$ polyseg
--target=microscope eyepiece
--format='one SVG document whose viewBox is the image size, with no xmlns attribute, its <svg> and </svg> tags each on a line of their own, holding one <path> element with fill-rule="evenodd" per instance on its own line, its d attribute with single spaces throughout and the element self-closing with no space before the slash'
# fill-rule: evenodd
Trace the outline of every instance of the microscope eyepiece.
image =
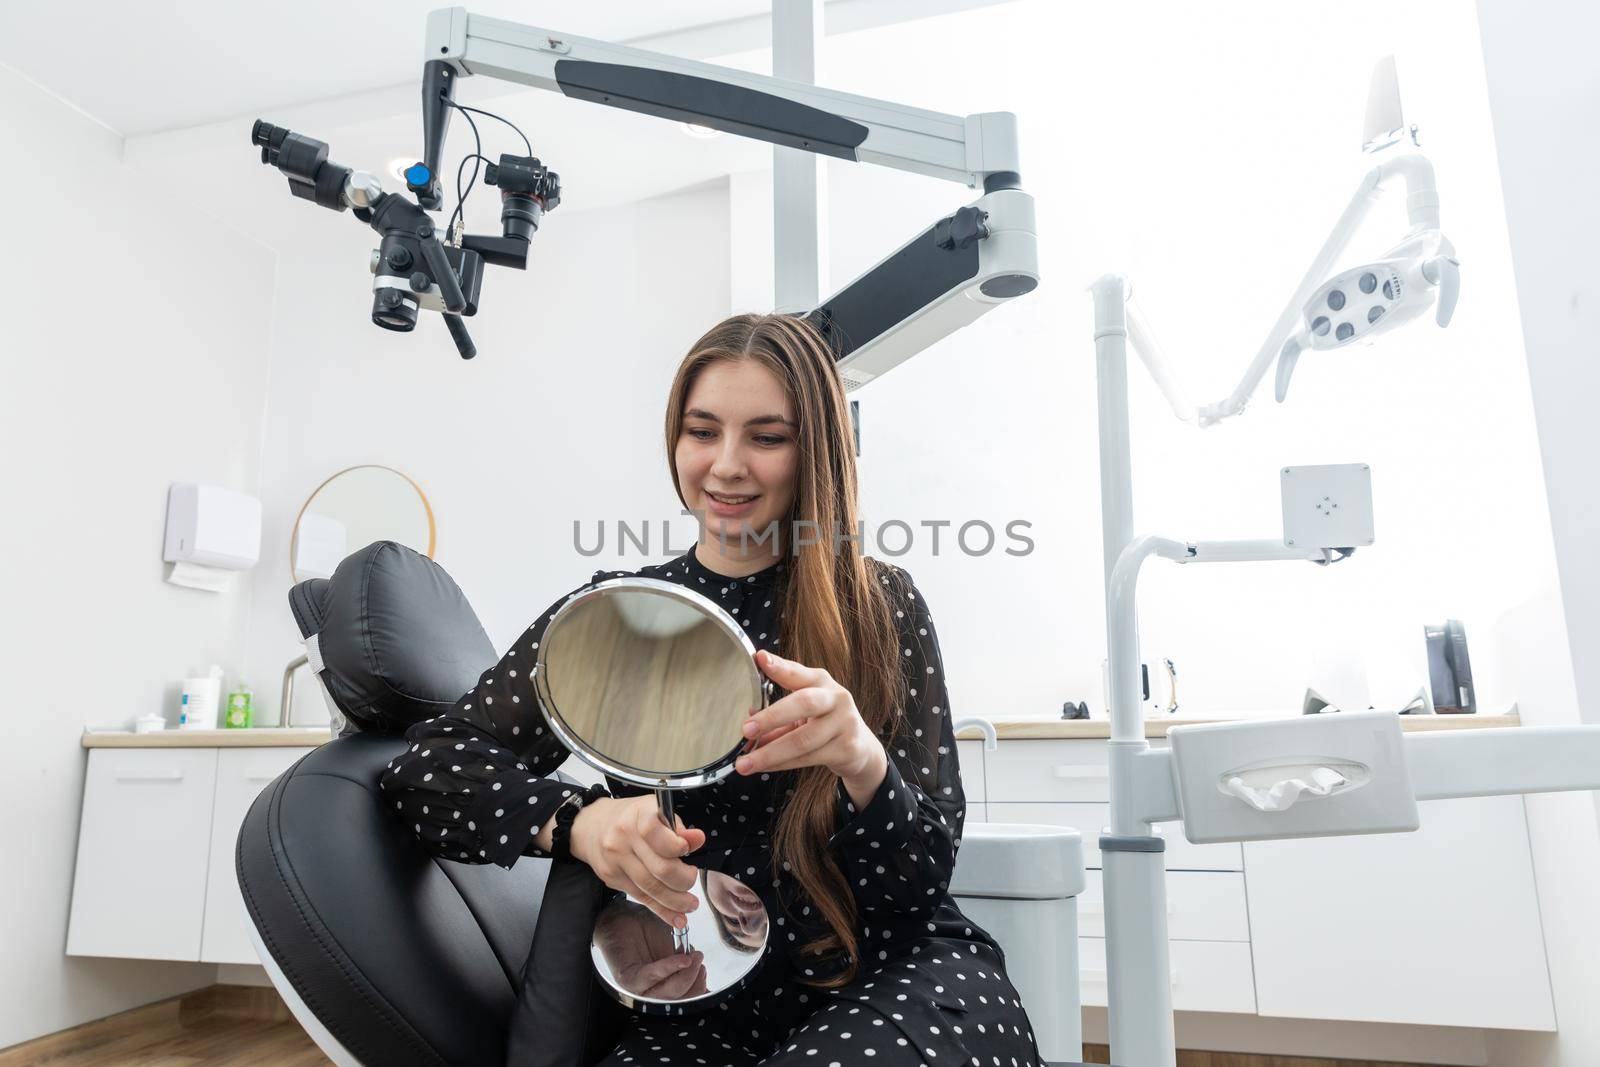
<svg viewBox="0 0 1600 1067">
<path fill-rule="evenodd" d="M 304 136 L 262 120 L 256 120 L 252 130 L 252 142 L 261 148 L 261 162 L 281 170 L 287 176 L 292 194 L 337 211 L 345 210 L 345 183 L 351 173 L 350 169 L 327 161 L 328 147 L 326 143 Z"/>
</svg>

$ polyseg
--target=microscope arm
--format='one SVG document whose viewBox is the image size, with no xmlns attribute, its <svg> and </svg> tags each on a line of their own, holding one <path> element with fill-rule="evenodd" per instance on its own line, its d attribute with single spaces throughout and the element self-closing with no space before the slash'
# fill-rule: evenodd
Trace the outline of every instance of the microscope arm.
<svg viewBox="0 0 1600 1067">
<path fill-rule="evenodd" d="M 439 207 L 438 166 L 456 80 L 465 75 L 480 74 L 644 114 L 700 124 L 726 132 L 846 160 L 872 163 L 983 188 L 983 197 L 931 225 L 805 315 L 833 344 L 847 389 L 858 388 L 998 305 L 1037 287 L 1036 230 L 1032 198 L 1020 188 L 1015 115 L 999 112 L 958 117 L 472 14 L 460 7 L 432 11 L 427 22 L 423 92 L 426 185 L 409 187 L 427 209 Z"/>
<path fill-rule="evenodd" d="M 432 11 L 428 17 L 424 58 L 428 64 L 443 60 L 460 76 L 484 75 L 636 112 L 687 122 L 820 154 L 903 169 L 990 190 L 1017 186 L 1019 170 L 1015 116 L 1006 112 L 959 117 L 482 16 L 458 7 Z M 430 152 L 443 137 L 443 122 L 430 123 L 425 109 L 425 134 Z M 424 160 L 437 173 L 437 157 Z"/>
</svg>

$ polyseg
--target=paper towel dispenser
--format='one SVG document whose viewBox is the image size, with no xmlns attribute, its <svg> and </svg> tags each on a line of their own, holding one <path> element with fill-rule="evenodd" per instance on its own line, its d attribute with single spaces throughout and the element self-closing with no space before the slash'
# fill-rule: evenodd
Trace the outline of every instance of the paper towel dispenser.
<svg viewBox="0 0 1600 1067">
<path fill-rule="evenodd" d="M 232 572 L 249 569 L 259 560 L 262 519 L 261 503 L 256 497 L 222 487 L 195 483 L 174 483 L 169 491 L 163 559 L 174 565 L 167 580 L 176 584 L 218 591 L 228 586 Z"/>
</svg>

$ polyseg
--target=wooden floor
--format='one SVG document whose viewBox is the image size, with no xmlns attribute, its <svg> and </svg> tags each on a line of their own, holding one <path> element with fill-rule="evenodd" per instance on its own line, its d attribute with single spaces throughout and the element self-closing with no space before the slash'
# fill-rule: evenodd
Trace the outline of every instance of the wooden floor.
<svg viewBox="0 0 1600 1067">
<path fill-rule="evenodd" d="M 1390 1061 L 1376 1061 L 1254 1054 L 1189 1050 L 1179 1050 L 1177 1067 L 1427 1067 L 1427 1065 L 1403 1064 Z M 1084 1062 L 1109 1065 L 1108 1047 L 1104 1045 L 1086 1045 L 1084 1047 Z"/>
<path fill-rule="evenodd" d="M 221 1067 L 316 1067 L 330 1063 L 298 1025 L 274 990 L 265 987 L 215 986 L 129 1011 L 0 1051 L 0 1067 Z"/>
<path fill-rule="evenodd" d="M 296 1023 L 275 991 L 266 987 L 215 986 L 136 1009 L 0 1051 L 0 1067 L 237 1067 L 316 1067 L 330 1063 Z M 1177 1067 L 1418 1067 L 1412 1064 L 1180 1050 Z M 1108 1064 L 1107 1046 L 1085 1045 L 1086 1062 Z"/>
</svg>

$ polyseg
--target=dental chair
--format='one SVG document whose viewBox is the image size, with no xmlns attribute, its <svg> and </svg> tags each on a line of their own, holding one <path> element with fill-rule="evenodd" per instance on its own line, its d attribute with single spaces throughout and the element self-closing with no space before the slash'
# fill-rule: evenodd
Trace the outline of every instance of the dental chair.
<svg viewBox="0 0 1600 1067">
<path fill-rule="evenodd" d="M 250 808 L 237 839 L 236 867 L 257 953 L 274 987 L 320 1050 L 341 1067 L 589 1066 L 603 1057 L 623 1010 L 604 996 L 591 978 L 588 939 L 604 890 L 588 869 L 525 856 L 512 869 L 435 859 L 389 811 L 377 781 L 389 762 L 407 747 L 402 735 L 412 723 L 446 712 L 498 657 L 464 595 L 439 565 L 412 550 L 388 541 L 372 544 L 343 560 L 331 578 L 301 582 L 290 591 L 290 606 L 339 736 L 312 751 L 264 789 Z M 1007 949 L 1008 968 L 1033 1017 L 1041 1049 L 1050 1062 L 1079 1059 L 1075 898 L 1084 885 L 1076 832 L 1062 828 L 969 823 L 951 889 L 962 907 Z"/>
<path fill-rule="evenodd" d="M 537 1036 L 520 1034 L 513 1020 L 547 890 L 581 894 L 583 886 L 556 887 L 548 860 L 524 858 L 511 869 L 436 860 L 386 808 L 377 779 L 404 746 L 403 731 L 412 723 L 447 711 L 499 657 L 461 591 L 437 563 L 394 542 L 377 542 L 344 559 L 331 578 L 302 582 L 290 592 L 290 605 L 318 681 L 336 715 L 340 736 L 312 751 L 268 786 L 251 806 L 237 840 L 236 867 L 259 959 L 296 1018 L 325 1054 L 339 1065 L 505 1065 L 509 1047 Z M 587 927 L 565 940 L 578 939 L 587 966 Z"/>
</svg>

